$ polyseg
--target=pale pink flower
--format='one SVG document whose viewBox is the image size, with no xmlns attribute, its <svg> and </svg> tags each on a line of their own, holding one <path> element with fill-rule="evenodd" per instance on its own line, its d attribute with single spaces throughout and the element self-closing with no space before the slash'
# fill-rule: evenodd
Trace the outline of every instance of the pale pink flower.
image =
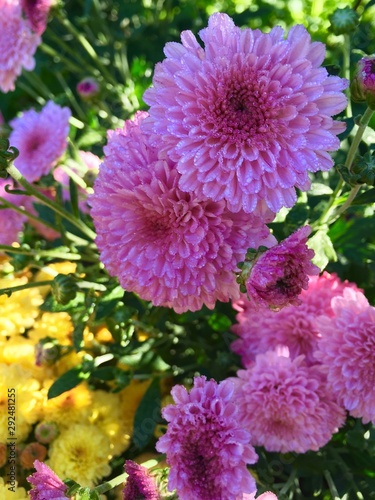
<svg viewBox="0 0 375 500">
<path fill-rule="evenodd" d="M 316 365 L 309 367 L 304 363 L 304 356 L 299 356 L 293 360 L 288 356 L 287 349 L 283 348 L 276 351 L 271 351 L 257 356 L 255 362 L 246 370 L 238 371 L 239 383 L 236 394 L 236 401 L 244 428 L 250 432 L 252 444 L 264 447 L 267 451 L 284 453 L 291 452 L 304 453 L 310 450 L 316 451 L 327 443 L 345 420 L 345 411 L 334 400 L 326 385 L 326 380 L 322 368 Z"/>
<path fill-rule="evenodd" d="M 274 493 L 270 492 L 265 492 L 259 496 L 255 497 L 255 493 L 251 494 L 245 494 L 238 500 L 277 500 L 277 496 Z"/>
<path fill-rule="evenodd" d="M 12 245 L 12 243 L 19 241 L 19 234 L 22 230 L 27 219 L 26 215 L 20 213 L 11 208 L 0 209 L 0 245 Z M 18 207 L 22 208 L 25 204 L 27 200 L 27 196 L 10 194 L 5 191 L 5 185 L 12 189 L 14 188 L 13 183 L 10 179 L 0 179 L 0 197 Z M 0 201 L 0 207 L 2 204 L 1 199 Z"/>
<path fill-rule="evenodd" d="M 150 500 L 158 500 L 160 497 L 155 480 L 149 473 L 148 469 L 130 460 L 126 460 L 124 466 L 125 472 L 129 475 L 127 479 L 122 493 L 123 495 L 123 500 L 133 500 L 137 499 Z"/>
<path fill-rule="evenodd" d="M 134 122 L 126 122 L 124 129 L 109 133 L 109 141 L 105 149 L 105 157 L 94 186 L 94 194 L 90 197 L 91 213 L 97 233 L 97 243 L 102 261 L 111 275 L 118 276 L 121 286 L 158 306 L 172 307 L 177 312 L 200 309 L 204 304 L 211 309 L 217 300 L 225 301 L 240 297 L 234 271 L 238 271 L 237 263 L 243 259 L 248 247 L 257 247 L 268 238 L 269 232 L 263 221 L 259 218 L 241 211 L 235 214 L 228 211 L 223 201 L 219 202 L 197 198 L 194 194 L 181 191 L 178 186 L 180 176 L 172 163 L 160 154 L 156 148 L 150 146 L 147 135 L 141 131 L 139 125 L 147 114 L 139 113 Z"/>
<path fill-rule="evenodd" d="M 256 309 L 253 304 L 244 296 L 242 300 L 235 302 L 232 306 L 239 312 L 236 316 L 237 324 L 233 325 L 232 331 L 240 337 L 231 344 L 231 349 L 241 356 L 243 366 L 247 367 L 251 365 L 257 354 L 273 350 L 280 344 L 288 347 L 291 359 L 303 354 L 308 365 L 316 364 L 315 352 L 321 336 L 316 319 L 321 315 L 333 318 L 334 314 L 331 305 L 331 301 L 333 297 L 341 296 L 346 288 L 359 291 L 356 285 L 347 281 L 342 282 L 336 275 L 325 272 L 320 276 L 310 276 L 307 290 L 302 290 L 300 297 L 301 305 L 286 307 L 277 312 L 265 309 Z"/>
<path fill-rule="evenodd" d="M 36 470 L 31 476 L 27 477 L 27 481 L 34 486 L 29 493 L 31 500 L 65 500 L 70 497 L 65 494 L 67 487 L 51 469 L 44 463 L 37 460 L 33 463 Z"/>
<path fill-rule="evenodd" d="M 40 37 L 30 29 L 27 23 L 22 17 L 21 7 L 18 0 L 0 0 L 0 90 L 5 93 L 15 89 L 15 82 L 17 78 L 21 73 L 23 68 L 27 70 L 33 70 L 35 65 L 34 54 L 41 41 Z"/>
<path fill-rule="evenodd" d="M 85 99 L 89 99 L 95 96 L 99 93 L 100 87 L 98 82 L 95 78 L 89 77 L 87 77 L 78 83 L 76 87 L 77 92 L 80 96 L 81 98 Z"/>
<path fill-rule="evenodd" d="M 35 32 L 39 35 L 42 35 L 46 28 L 48 19 L 48 15 L 52 4 L 52 0 L 21 0 L 21 5 L 24 12 L 31 28 Z"/>
<path fill-rule="evenodd" d="M 337 135 L 345 129 L 345 124 L 331 119 L 345 108 L 347 100 L 342 91 L 347 87 L 347 81 L 336 76 L 330 76 L 321 65 L 325 56 L 325 45 L 319 42 L 312 42 L 309 34 L 302 25 L 293 26 L 285 40 L 283 28 L 275 27 L 267 34 L 257 30 L 237 28 L 227 14 L 215 13 L 209 18 L 208 27 L 198 33 L 205 46 L 201 47 L 191 31 L 181 33 L 181 43 L 168 43 L 165 48 L 166 60 L 156 65 L 152 88 L 145 91 L 144 100 L 150 107 L 150 119 L 147 126 L 155 133 L 154 142 L 163 141 L 163 150 L 174 161 L 181 175 L 180 188 L 186 191 L 196 191 L 198 195 L 211 198 L 215 201 L 226 200 L 230 211 L 244 210 L 252 213 L 264 200 L 272 211 L 278 212 L 282 206 L 292 207 L 296 201 L 295 187 L 305 191 L 311 186 L 307 171 L 329 170 L 334 164 L 329 152 L 337 150 L 340 144 Z"/>
<path fill-rule="evenodd" d="M 9 139 L 11 146 L 15 146 L 19 151 L 19 156 L 15 159 L 14 164 L 20 171 L 23 176 L 30 182 L 38 181 L 43 175 L 48 174 L 66 149 L 69 130 L 69 119 L 71 115 L 69 108 L 61 107 L 50 100 L 39 113 L 34 110 L 28 110 L 21 115 L 10 122 L 13 129 L 10 135 Z"/>
<path fill-rule="evenodd" d="M 349 412 L 353 417 L 362 418 L 364 423 L 375 422 L 375 308 L 370 305 L 362 292 L 349 289 L 345 289 L 342 297 L 336 297 L 332 299 L 332 306 L 334 317 L 321 316 L 318 320 L 318 327 L 322 333 L 322 337 L 318 345 L 316 356 L 327 372 L 328 386 L 334 396 Z"/>
<path fill-rule="evenodd" d="M 233 403 L 234 383 L 230 380 L 224 380 L 218 384 L 213 380 L 207 381 L 204 376 L 194 378 L 194 385 L 189 393 L 183 386 L 176 385 L 171 391 L 176 405 L 169 405 L 162 410 L 162 415 L 169 422 L 166 434 L 160 438 L 156 445 L 158 451 L 166 454 L 170 469 L 168 486 L 171 491 L 176 489 L 180 500 L 231 500 L 243 493 L 253 493 L 256 488 L 254 479 L 246 468 L 246 464 L 254 464 L 258 458 L 253 448 L 249 443 L 251 435 L 238 424 L 237 406 Z"/>
<path fill-rule="evenodd" d="M 256 259 L 245 282 L 248 297 L 254 303 L 254 307 L 269 307 L 277 310 L 289 305 L 297 305 L 301 303 L 299 296 L 303 289 L 307 289 L 308 285 L 309 275 L 317 275 L 320 271 L 318 267 L 312 264 L 311 260 L 314 256 L 314 251 L 307 247 L 307 238 L 311 231 L 310 226 L 304 226 L 280 243 L 268 249 Z"/>
</svg>

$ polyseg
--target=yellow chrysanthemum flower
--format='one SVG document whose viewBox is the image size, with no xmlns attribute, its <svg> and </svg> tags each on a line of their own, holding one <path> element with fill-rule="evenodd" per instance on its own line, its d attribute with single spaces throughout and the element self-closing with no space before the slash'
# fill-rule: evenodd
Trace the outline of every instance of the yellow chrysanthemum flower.
<svg viewBox="0 0 375 500">
<path fill-rule="evenodd" d="M 61 479 L 73 479 L 83 486 L 88 487 L 92 487 L 111 472 L 109 462 L 111 454 L 109 441 L 108 438 L 96 425 L 72 424 L 57 437 L 50 446 L 49 453 L 50 458 L 47 463 Z"/>
<path fill-rule="evenodd" d="M 15 486 L 8 484 L 5 483 L 3 478 L 0 477 L 0 498 L 3 500 L 29 500 L 29 496 L 27 494 L 25 489 L 21 487 L 17 487 L 17 482 Z M 8 489 L 11 487 L 13 489 Z"/>
<path fill-rule="evenodd" d="M 0 336 L 11 336 L 24 333 L 25 329 L 32 327 L 36 318 L 39 313 L 39 307 L 43 302 L 43 298 L 40 292 L 37 288 L 32 288 L 12 293 L 10 297 L 3 295 L 0 296 L 0 308 L 1 312 L 0 319 Z M 6 278 L 0 279 L 0 288 L 5 288 L 23 285 L 29 281 L 26 277 L 12 279 Z"/>
<path fill-rule="evenodd" d="M 35 361 L 35 343 L 31 340 L 19 335 L 17 335 L 7 339 L 3 338 L 0 338 L 0 363 L 4 363 L 9 365 L 13 364 L 17 364 L 30 371 L 33 377 L 40 381 L 46 378 L 49 378 L 53 376 L 53 368 L 36 366 Z"/>
<path fill-rule="evenodd" d="M 50 380 L 46 385 L 44 390 L 45 396 L 44 406 L 43 409 L 45 421 L 54 422 L 58 424 L 59 428 L 64 427 L 71 426 L 72 423 L 83 422 L 87 422 L 90 415 L 90 409 L 92 402 L 92 393 L 88 388 L 87 384 L 83 383 L 53 399 L 47 399 L 47 390 L 52 384 Z"/>
<path fill-rule="evenodd" d="M 133 426 L 135 413 L 143 397 L 151 382 L 150 380 L 142 381 L 132 380 L 130 384 L 119 393 L 121 402 L 120 409 L 120 417 L 122 421 L 122 439 L 126 439 L 130 440 L 133 434 Z"/>
<path fill-rule="evenodd" d="M 39 420 L 42 414 L 42 395 L 40 391 L 40 382 L 34 378 L 30 372 L 18 364 L 8 365 L 2 363 L 0 366 L 0 442 L 5 442 L 8 435 L 8 425 L 9 405 L 15 406 L 15 436 L 19 442 L 24 441 L 30 432 L 32 424 Z M 15 404 L 12 403 L 15 398 Z"/>
<path fill-rule="evenodd" d="M 29 338 L 33 340 L 35 344 L 44 337 L 50 337 L 54 338 L 62 345 L 70 345 L 72 341 L 73 326 L 70 315 L 65 312 L 51 313 L 53 312 L 45 312 L 34 324 L 33 328 L 28 333 Z"/>
<path fill-rule="evenodd" d="M 111 449 L 111 454 L 114 456 L 120 454 L 129 446 L 130 438 L 126 433 L 126 429 L 123 429 L 123 423 L 121 415 L 120 397 L 118 393 L 110 393 L 100 390 L 93 392 L 93 400 L 91 410 L 90 423 L 92 423 L 99 427 L 108 437 Z"/>
</svg>

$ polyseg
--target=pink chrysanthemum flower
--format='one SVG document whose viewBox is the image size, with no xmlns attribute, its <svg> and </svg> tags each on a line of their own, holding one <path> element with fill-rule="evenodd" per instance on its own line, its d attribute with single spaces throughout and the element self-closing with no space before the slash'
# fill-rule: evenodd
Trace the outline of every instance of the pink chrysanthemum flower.
<svg viewBox="0 0 375 500">
<path fill-rule="evenodd" d="M 253 365 L 246 370 L 238 371 L 239 385 L 236 395 L 242 425 L 251 433 L 253 445 L 263 446 L 267 451 L 284 453 L 289 452 L 305 453 L 309 450 L 316 451 L 330 440 L 334 432 L 345 422 L 345 411 L 334 401 L 333 397 L 326 387 L 326 380 L 321 367 L 316 365 L 311 367 L 305 365 L 303 355 L 293 360 L 288 356 L 287 349 L 283 348 L 277 351 L 271 351 L 257 356 Z"/>
<path fill-rule="evenodd" d="M 327 370 L 328 386 L 334 396 L 349 412 L 353 417 L 362 418 L 364 423 L 375 422 L 375 366 L 374 362 L 375 356 L 375 308 L 370 305 L 362 292 L 349 289 L 345 289 L 342 297 L 337 297 L 332 300 L 332 308 L 335 315 L 332 319 L 324 315 L 318 318 L 318 325 L 322 333 L 322 338 L 319 343 L 316 356 Z"/>
<path fill-rule="evenodd" d="M 317 363 L 315 353 L 321 334 L 316 320 L 321 314 L 332 318 L 334 314 L 331 305 L 331 301 L 333 297 L 341 296 L 346 288 L 358 290 L 355 284 L 347 281 L 343 282 L 334 274 L 324 273 L 320 276 L 310 276 L 307 290 L 303 290 L 300 296 L 301 305 L 286 307 L 277 312 L 264 309 L 257 309 L 245 297 L 232 305 L 238 312 L 236 317 L 237 323 L 232 327 L 232 331 L 240 337 L 231 344 L 231 349 L 241 356 L 243 366 L 248 367 L 253 363 L 257 354 L 272 350 L 281 345 L 288 347 L 291 359 L 304 354 L 306 363 L 310 365 Z"/>
<path fill-rule="evenodd" d="M 52 4 L 52 0 L 21 0 L 21 4 L 22 8 L 31 27 L 33 31 L 39 35 L 42 35 L 46 28 L 48 19 L 48 15 Z"/>
<path fill-rule="evenodd" d="M 318 274 L 320 271 L 318 267 L 312 264 L 311 260 L 314 256 L 314 251 L 307 247 L 307 238 L 311 231 L 309 225 L 301 228 L 279 244 L 269 249 L 263 253 L 255 260 L 245 281 L 246 289 L 249 299 L 253 302 L 255 307 L 269 307 L 277 310 L 291 304 L 296 305 L 301 303 L 299 296 L 303 289 L 307 289 L 309 276 Z"/>
<path fill-rule="evenodd" d="M 302 25 L 293 26 L 285 40 L 283 28 L 275 26 L 268 35 L 258 30 L 239 29 L 226 14 L 216 13 L 211 16 L 207 27 L 199 33 L 205 45 L 204 50 L 190 31 L 184 31 L 181 35 L 182 44 L 169 42 L 165 48 L 166 59 L 155 67 L 153 86 L 145 92 L 144 101 L 151 106 L 149 126 L 155 134 L 155 141 L 162 139 L 164 150 L 176 164 L 181 175 L 180 188 L 217 201 L 225 199 L 230 210 L 235 212 L 241 209 L 252 213 L 264 199 L 271 211 L 278 212 L 282 206 L 292 207 L 296 201 L 295 187 L 306 191 L 310 185 L 307 171 L 329 170 L 334 164 L 329 152 L 337 150 L 340 143 L 337 135 L 345 129 L 345 125 L 330 118 L 345 108 L 347 100 L 342 91 L 347 87 L 347 81 L 335 76 L 329 76 L 326 70 L 320 66 L 325 56 L 324 44 L 311 41 L 310 35 Z"/>
<path fill-rule="evenodd" d="M 10 208 L 5 208 L 0 210 L 0 244 L 5 245 L 10 245 L 15 242 L 19 242 L 19 234 L 22 230 L 27 218 L 26 216 Z M 0 179 L 0 197 L 13 204 L 19 207 L 23 206 L 27 200 L 26 196 L 10 194 L 5 191 L 5 186 L 13 187 L 13 183 L 7 179 Z M 2 204 L 0 199 L 0 201 L 0 207 Z"/>
<path fill-rule="evenodd" d="M 147 114 L 139 113 L 134 122 L 127 122 L 124 129 L 109 134 L 109 142 L 105 149 L 105 158 L 94 186 L 94 194 L 90 197 L 91 211 L 97 233 L 97 245 L 101 254 L 101 260 L 111 275 L 118 276 L 120 283 L 125 289 L 138 293 L 142 299 L 153 301 L 153 305 L 171 307 L 177 312 L 200 309 L 204 303 L 209 309 L 214 307 L 216 300 L 227 301 L 231 298 L 240 298 L 234 272 L 238 270 L 237 263 L 243 259 L 248 247 L 257 247 L 268 238 L 269 232 L 262 219 L 240 211 L 234 215 L 226 209 L 225 203 L 199 199 L 194 194 L 181 191 L 178 186 L 180 176 L 172 163 L 160 154 L 158 150 L 150 146 L 147 135 L 141 132 L 139 125 Z"/>
<path fill-rule="evenodd" d="M 255 497 L 255 493 L 251 494 L 244 494 L 240 500 L 277 500 L 277 496 L 274 493 L 270 492 L 266 492 L 257 497 Z"/>
<path fill-rule="evenodd" d="M 253 493 L 256 489 L 254 480 L 245 465 L 255 463 L 258 457 L 250 443 L 250 435 L 238 423 L 237 406 L 233 403 L 234 383 L 230 380 L 224 380 L 218 384 L 213 380 L 207 381 L 204 376 L 194 378 L 194 385 L 189 393 L 183 386 L 175 386 L 172 390 L 172 395 L 176 404 L 166 406 L 162 412 L 164 418 L 169 422 L 166 434 L 160 438 L 156 446 L 157 451 L 167 454 L 167 462 L 170 467 L 168 488 L 172 491 L 176 489 L 180 500 L 218 500 L 232 500 L 242 493 Z"/>
<path fill-rule="evenodd" d="M 68 498 L 65 493 L 67 489 L 67 487 L 49 467 L 42 462 L 35 460 L 34 465 L 36 472 L 27 478 L 27 481 L 34 486 L 29 493 L 31 500 L 65 500 Z"/>
<path fill-rule="evenodd" d="M 99 93 L 100 89 L 99 83 L 96 79 L 91 77 L 87 77 L 82 80 L 77 84 L 76 89 L 81 98 L 85 99 L 89 99 L 95 96 Z"/>
<path fill-rule="evenodd" d="M 127 460 L 124 465 L 125 472 L 129 475 L 126 481 L 123 491 L 123 500 L 134 500 L 140 498 L 144 500 L 158 500 L 160 497 L 156 483 L 146 468 L 130 460 Z"/>
<path fill-rule="evenodd" d="M 1 49 L 0 54 L 0 90 L 5 93 L 15 89 L 15 81 L 21 73 L 23 68 L 29 71 L 33 69 L 35 65 L 34 54 L 41 40 L 37 34 L 32 32 L 27 23 L 22 17 L 21 7 L 18 0 L 0 0 L 0 45 Z"/>
<path fill-rule="evenodd" d="M 20 117 L 14 119 L 10 123 L 13 128 L 9 138 L 11 146 L 15 146 L 19 151 L 19 155 L 13 163 L 30 183 L 38 180 L 44 175 L 48 174 L 57 161 L 64 152 L 67 146 L 67 138 L 69 131 L 69 119 L 71 115 L 69 108 L 61 107 L 50 100 L 39 113 L 34 110 L 25 111 Z"/>
</svg>

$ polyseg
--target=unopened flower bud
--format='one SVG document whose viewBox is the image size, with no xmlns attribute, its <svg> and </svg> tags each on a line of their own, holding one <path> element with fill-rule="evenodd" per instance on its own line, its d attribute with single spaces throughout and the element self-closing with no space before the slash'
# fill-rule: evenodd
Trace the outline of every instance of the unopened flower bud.
<svg viewBox="0 0 375 500">
<path fill-rule="evenodd" d="M 58 274 L 52 282 L 51 286 L 51 290 L 54 297 L 56 301 L 60 304 L 65 305 L 75 298 L 78 289 L 77 284 L 74 278 L 71 274 L 66 275 Z"/>
<path fill-rule="evenodd" d="M 59 432 L 58 425 L 54 422 L 40 422 L 36 427 L 34 433 L 36 438 L 39 443 L 46 444 L 50 443 L 58 436 Z"/>
<path fill-rule="evenodd" d="M 357 70 L 350 85 L 352 100 L 359 102 L 367 102 L 367 104 L 371 109 L 375 109 L 375 55 L 363 57 L 357 64 Z"/>
<path fill-rule="evenodd" d="M 335 35 L 348 34 L 354 32 L 359 22 L 359 16 L 356 11 L 348 7 L 336 9 L 330 17 L 329 15 L 329 20 L 331 24 L 331 30 Z"/>
<path fill-rule="evenodd" d="M 40 340 L 35 346 L 35 362 L 37 366 L 46 366 L 54 364 L 60 357 L 61 353 L 61 348 L 56 339 L 53 339 L 49 337 Z"/>
<path fill-rule="evenodd" d="M 76 87 L 77 92 L 83 100 L 84 99 L 89 99 L 95 96 L 99 93 L 100 88 L 99 84 L 96 79 L 95 79 L 91 77 L 87 77 L 78 83 Z"/>
<path fill-rule="evenodd" d="M 46 458 L 47 454 L 47 448 L 43 445 L 37 442 L 33 442 L 26 445 L 26 446 L 21 453 L 20 458 L 20 465 L 26 469 L 30 469 L 33 468 L 33 464 L 36 459 L 42 461 Z"/>
<path fill-rule="evenodd" d="M 375 186 L 375 155 L 368 152 L 362 157 L 357 157 L 354 161 L 351 169 L 354 174 L 358 176 L 358 180 L 357 183 L 362 184 L 366 184 L 371 186 Z"/>
</svg>

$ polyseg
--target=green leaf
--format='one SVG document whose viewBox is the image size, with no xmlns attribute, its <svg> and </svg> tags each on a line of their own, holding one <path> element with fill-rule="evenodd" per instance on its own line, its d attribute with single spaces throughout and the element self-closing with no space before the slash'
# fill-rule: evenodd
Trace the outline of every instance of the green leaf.
<svg viewBox="0 0 375 500">
<path fill-rule="evenodd" d="M 75 324 L 74 330 L 73 333 L 73 343 L 75 351 L 77 352 L 81 351 L 81 350 L 83 346 L 83 337 L 84 331 L 86 324 L 85 322 L 80 322 L 79 324 Z"/>
<path fill-rule="evenodd" d="M 314 250 L 315 254 L 314 258 L 312 259 L 313 263 L 319 267 L 322 272 L 331 260 L 332 261 L 337 262 L 337 255 L 330 238 L 325 230 L 320 230 L 309 239 L 308 246 Z"/>
<path fill-rule="evenodd" d="M 352 201 L 352 205 L 362 205 L 371 204 L 375 202 L 375 188 L 372 188 L 362 193 L 358 196 Z"/>
<path fill-rule="evenodd" d="M 231 327 L 231 321 L 226 315 L 215 312 L 208 318 L 208 323 L 213 330 L 219 332 L 223 332 L 227 330 Z"/>
<path fill-rule="evenodd" d="M 331 195 L 333 191 L 332 190 L 328 185 L 321 183 L 319 183 L 315 182 L 317 183 L 312 183 L 311 187 L 309 191 L 309 195 L 316 196 L 327 195 Z"/>
<path fill-rule="evenodd" d="M 80 218 L 80 212 L 78 202 L 78 191 L 77 186 L 73 180 L 73 179 L 69 177 L 69 187 L 70 199 L 72 210 L 73 215 L 78 219 Z"/>
<path fill-rule="evenodd" d="M 56 397 L 67 391 L 72 389 L 78 385 L 83 379 L 81 370 L 81 366 L 78 366 L 71 369 L 66 372 L 55 381 L 49 389 L 48 394 L 48 400 Z"/>
<path fill-rule="evenodd" d="M 160 389 L 160 382 L 158 378 L 155 378 L 152 382 L 141 401 L 135 414 L 134 421 L 134 429 L 133 440 L 135 445 L 140 449 L 144 448 L 148 443 L 153 435 L 156 426 L 160 421 L 161 400 Z"/>
</svg>

